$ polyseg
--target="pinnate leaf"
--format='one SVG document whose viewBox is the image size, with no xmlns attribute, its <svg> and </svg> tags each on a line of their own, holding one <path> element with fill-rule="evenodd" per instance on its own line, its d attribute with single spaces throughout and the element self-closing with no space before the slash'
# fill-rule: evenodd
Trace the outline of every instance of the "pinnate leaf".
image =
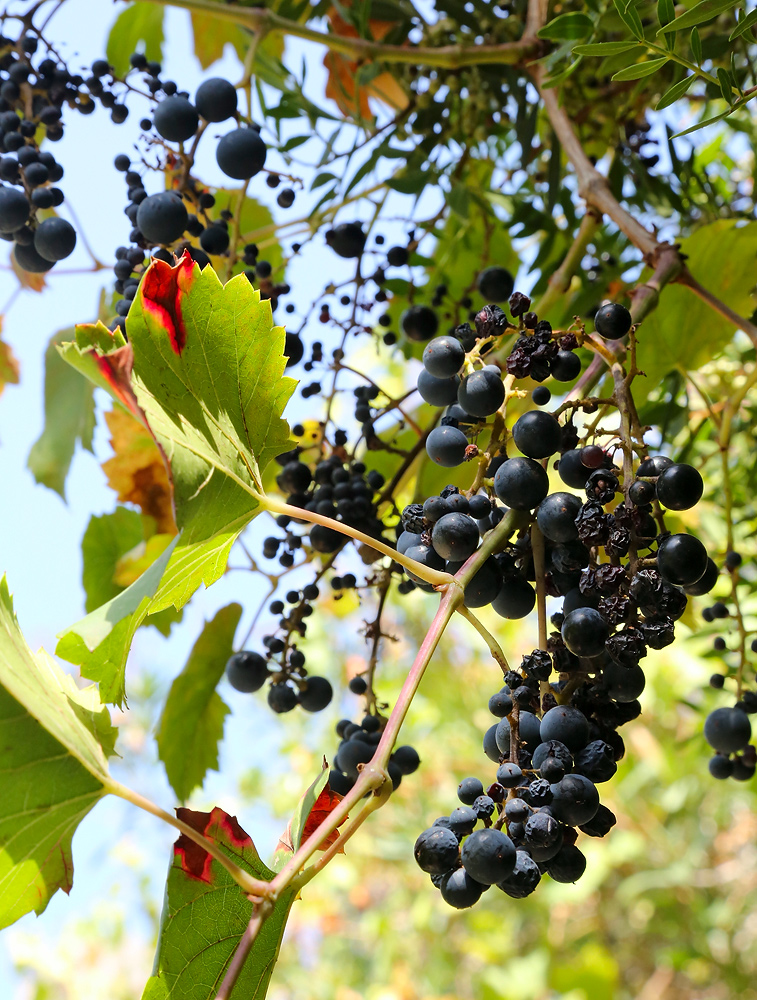
<svg viewBox="0 0 757 1000">
<path fill-rule="evenodd" d="M 218 611 L 214 618 L 206 623 L 193 648 L 182 672 L 173 682 L 159 723 L 157 735 L 158 753 L 165 766 L 169 781 L 180 801 L 185 802 L 193 790 L 201 786 L 208 769 L 218 770 L 218 745 L 223 736 L 224 722 L 229 710 L 215 689 L 223 674 L 226 663 L 233 651 L 234 634 L 242 612 L 240 604 L 232 603 Z"/>
<path fill-rule="evenodd" d="M 169 871 L 154 973 L 146 985 L 142 1000 L 214 1000 L 229 962 L 252 914 L 252 905 L 224 867 L 183 834 L 174 844 L 173 861 Z M 290 887 L 282 891 L 271 914 L 263 924 L 232 994 L 232 1000 L 263 1000 L 279 950 L 288 914 L 297 892 L 296 888 Z M 210 814 L 179 808 L 176 815 L 223 849 L 237 865 L 256 878 L 270 881 L 274 874 L 260 859 L 251 840 L 233 817 L 216 807 Z"/>
<path fill-rule="evenodd" d="M 107 791 L 108 769 L 107 758 L 114 753 L 116 732 L 94 686 L 81 690 L 43 650 L 35 655 L 27 645 L 16 620 L 5 577 L 0 582 L 0 770 L 4 778 L 0 803 L 0 928 L 8 925 L 29 911 L 41 913 L 57 889 L 70 891 L 73 875 L 71 839 L 80 821 Z"/>
<path fill-rule="evenodd" d="M 96 616 L 93 626 L 85 618 L 61 638 L 59 654 L 79 664 L 87 677 L 95 677 L 123 699 L 123 666 L 137 623 L 124 621 L 127 616 L 154 614 L 170 607 L 181 608 L 202 583 L 209 586 L 223 574 L 231 547 L 242 530 L 261 509 L 262 473 L 269 461 L 290 446 L 288 427 L 280 415 L 296 383 L 284 375 L 284 329 L 273 325 L 269 301 L 263 301 L 242 274 L 223 286 L 210 266 L 201 271 L 186 254 L 175 268 L 156 260 L 147 271 L 127 319 L 128 344 L 101 326 L 78 327 L 76 343 L 64 346 L 63 357 L 110 391 L 150 432 L 169 463 L 177 525 L 182 533 L 166 567 L 163 555 L 149 572 L 162 563 L 166 574 L 141 589 L 139 580 L 115 600 L 120 601 L 132 592 L 135 598 Z"/>
</svg>

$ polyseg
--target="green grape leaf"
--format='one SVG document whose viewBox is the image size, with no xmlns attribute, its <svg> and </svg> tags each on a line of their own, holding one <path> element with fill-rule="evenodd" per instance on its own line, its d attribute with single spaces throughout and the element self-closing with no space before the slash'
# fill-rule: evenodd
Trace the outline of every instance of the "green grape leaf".
<svg viewBox="0 0 757 1000">
<path fill-rule="evenodd" d="M 162 58 L 164 9 L 147 0 L 139 0 L 125 9 L 117 18 L 109 33 L 106 49 L 106 58 L 113 68 L 116 76 L 123 76 L 129 68 L 129 56 L 140 48 L 140 42 L 144 43 L 143 50 L 147 60 L 160 62 Z"/>
<path fill-rule="evenodd" d="M 125 700 L 125 673 L 128 654 L 134 634 L 148 615 L 148 611 L 179 539 L 177 535 L 153 564 L 132 584 L 107 603 L 99 607 L 59 635 L 55 654 L 66 660 L 79 666 L 83 676 L 99 683 L 103 701 L 121 706 Z"/>
<path fill-rule="evenodd" d="M 701 1 L 669 23 L 663 26 L 658 30 L 657 34 L 664 34 L 695 26 L 711 20 L 718 15 L 736 6 L 741 0 L 699 0 Z"/>
<path fill-rule="evenodd" d="M 234 636 L 242 611 L 241 605 L 233 603 L 218 611 L 214 618 L 206 623 L 191 652 L 183 671 L 173 682 L 163 710 L 156 735 L 159 756 L 165 767 L 169 781 L 179 800 L 185 802 L 194 789 L 201 786 L 209 769 L 218 770 L 218 745 L 223 736 L 225 717 L 230 711 L 216 691 L 217 685 L 223 675 L 226 663 L 233 651 Z"/>
<path fill-rule="evenodd" d="M 147 984 L 141 1000 L 214 1000 L 234 951 L 250 919 L 252 905 L 225 869 L 193 841 L 182 835 L 175 844 L 167 881 L 154 973 Z M 232 1000 L 263 1000 L 278 954 L 288 914 L 298 890 L 289 886 L 277 899 L 273 911 L 260 929 L 231 996 Z M 275 875 L 260 859 L 251 840 L 234 818 L 217 807 L 208 814 L 179 808 L 176 815 L 223 849 L 236 864 L 255 877 L 269 881 Z"/>
<path fill-rule="evenodd" d="M 0 929 L 31 911 L 41 914 L 58 888 L 69 893 L 74 875 L 70 841 L 79 823 L 107 790 L 108 772 L 107 758 L 114 754 L 116 732 L 94 686 L 82 690 L 43 650 L 35 656 L 25 642 L 14 613 L 5 576 L 0 582 L 0 770 L 3 776 L 3 791 L 0 797 Z"/>
<path fill-rule="evenodd" d="M 84 449 L 91 451 L 95 421 L 95 410 L 92 385 L 61 359 L 57 346 L 74 333 L 70 328 L 55 334 L 49 342 L 45 354 L 44 404 L 45 418 L 43 431 L 32 447 L 28 457 L 28 466 L 36 482 L 57 492 L 65 500 L 65 482 L 78 441 Z"/>
<path fill-rule="evenodd" d="M 288 427 L 281 414 L 296 382 L 284 376 L 284 329 L 273 325 L 269 301 L 263 301 L 243 274 L 222 285 L 212 268 L 199 269 L 186 254 L 174 268 L 158 260 L 148 268 L 127 318 L 128 345 L 101 325 L 78 327 L 76 343 L 63 346 L 63 357 L 105 388 L 149 429 L 170 464 L 179 537 L 144 575 L 121 595 L 62 634 L 58 654 L 80 665 L 85 676 L 99 680 L 107 698 L 123 699 L 123 668 L 133 634 L 146 615 L 183 606 L 203 582 L 208 587 L 223 574 L 233 542 L 261 508 L 262 472 L 274 456 L 290 448 Z"/>
<path fill-rule="evenodd" d="M 691 290 L 673 283 L 662 291 L 658 307 L 641 323 L 638 334 L 637 363 L 647 376 L 634 381 L 634 394 L 641 397 L 660 384 L 667 373 L 674 370 L 695 371 L 705 363 L 714 360 L 734 335 L 734 325 L 700 303 Z M 681 241 L 681 250 L 687 257 L 687 265 L 692 275 L 706 284 L 711 291 L 740 315 L 750 316 L 756 306 L 752 292 L 757 264 L 757 222 L 739 226 L 734 220 L 719 220 L 702 227 L 691 236 Z"/>
<path fill-rule="evenodd" d="M 90 612 L 114 598 L 123 590 L 114 580 L 117 561 L 144 540 L 144 527 L 142 515 L 136 511 L 119 506 L 114 512 L 100 516 L 92 516 L 82 539 L 82 558 L 83 564 L 82 581 L 85 592 L 85 611 Z"/>
</svg>

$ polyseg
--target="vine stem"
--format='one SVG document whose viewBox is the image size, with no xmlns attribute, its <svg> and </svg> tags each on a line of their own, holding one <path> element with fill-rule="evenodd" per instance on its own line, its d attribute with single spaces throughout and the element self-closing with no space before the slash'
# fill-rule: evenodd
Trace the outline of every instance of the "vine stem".
<svg viewBox="0 0 757 1000">
<path fill-rule="evenodd" d="M 256 938 L 262 927 L 264 922 L 273 910 L 273 906 L 268 900 L 262 900 L 253 905 L 253 912 L 250 920 L 233 955 L 216 996 L 216 1000 L 227 1000 L 230 996 Z"/>
<path fill-rule="evenodd" d="M 163 809 L 136 791 L 123 785 L 114 779 L 109 778 L 103 782 L 106 791 L 125 800 L 169 824 L 200 846 L 226 869 L 235 881 L 246 894 L 262 898 L 268 894 L 270 883 L 251 876 L 229 859 L 227 855 L 215 844 L 192 827 Z"/>
<path fill-rule="evenodd" d="M 354 60 L 400 63 L 450 69 L 484 64 L 515 65 L 527 58 L 540 55 L 544 47 L 537 38 L 524 36 L 521 41 L 484 45 L 425 47 L 409 45 L 382 44 L 369 39 L 347 37 L 315 30 L 304 24 L 284 18 L 266 8 L 224 6 L 212 0 L 149 0 L 160 5 L 178 7 L 193 12 L 209 14 L 221 20 L 239 24 L 257 33 L 281 33 L 317 43 Z"/>
<path fill-rule="evenodd" d="M 364 544 L 397 562 L 407 569 L 415 576 L 434 586 L 442 587 L 451 584 L 454 579 L 451 574 L 431 569 L 414 560 L 407 557 L 388 545 L 342 522 L 285 503 L 267 495 L 255 494 L 261 505 L 270 512 L 286 515 L 295 519 L 321 525 L 345 535 Z"/>
<path fill-rule="evenodd" d="M 458 613 L 469 622 L 484 640 L 487 644 L 493 657 L 503 670 L 503 673 L 510 669 L 507 659 L 500 645 L 495 638 L 486 628 L 480 620 L 465 606 L 457 607 Z"/>
<path fill-rule="evenodd" d="M 371 762 L 363 767 L 354 786 L 297 851 L 271 882 L 262 884 L 262 895 L 267 904 L 254 911 L 249 925 L 237 948 L 221 988 L 215 1000 L 227 1000 L 263 922 L 272 911 L 275 901 L 286 887 L 295 882 L 300 886 L 304 885 L 331 861 L 372 812 L 381 807 L 390 797 L 391 781 L 386 768 L 398 734 L 429 663 L 450 620 L 463 600 L 464 589 L 483 563 L 523 520 L 518 511 L 510 511 L 488 535 L 476 553 L 470 557 L 452 580 L 453 585 L 447 588 L 406 678 Z M 302 868 L 319 849 L 328 836 L 337 830 L 348 819 L 336 843 L 328 848 L 321 859 L 302 873 Z M 362 801 L 367 793 L 370 797 L 350 821 L 349 812 Z"/>
<path fill-rule="evenodd" d="M 531 544 L 533 557 L 537 600 L 538 634 L 539 648 L 547 651 L 546 587 L 545 582 L 545 545 L 544 536 L 535 521 L 531 527 Z M 539 681 L 540 693 L 542 697 L 550 691 L 549 681 Z"/>
</svg>

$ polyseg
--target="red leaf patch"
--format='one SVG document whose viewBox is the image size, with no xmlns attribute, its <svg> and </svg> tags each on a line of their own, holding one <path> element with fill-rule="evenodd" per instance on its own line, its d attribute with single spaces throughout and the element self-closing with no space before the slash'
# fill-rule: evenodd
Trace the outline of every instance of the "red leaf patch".
<svg viewBox="0 0 757 1000">
<path fill-rule="evenodd" d="M 145 273 L 140 290 L 144 312 L 166 329 L 172 349 L 180 356 L 186 342 L 186 328 L 182 314 L 181 301 L 183 295 L 189 291 L 194 280 L 194 262 L 186 250 L 176 265 L 172 266 L 161 260 L 154 260 Z"/>
<path fill-rule="evenodd" d="M 252 840 L 241 827 L 235 817 L 228 814 L 219 807 L 214 807 L 210 813 L 197 811 L 181 807 L 176 809 L 177 817 L 210 840 L 238 851 L 255 850 Z M 212 857 L 206 850 L 182 833 L 174 844 L 174 856 L 180 858 L 183 871 L 191 877 L 212 884 L 211 870 Z"/>
</svg>

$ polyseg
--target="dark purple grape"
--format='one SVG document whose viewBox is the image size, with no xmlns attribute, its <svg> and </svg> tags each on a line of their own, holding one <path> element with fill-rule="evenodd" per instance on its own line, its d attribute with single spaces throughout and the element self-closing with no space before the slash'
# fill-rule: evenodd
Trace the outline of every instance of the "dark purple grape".
<svg viewBox="0 0 757 1000">
<path fill-rule="evenodd" d="M 581 449 L 572 449 L 563 453 L 558 464 L 558 473 L 565 484 L 575 489 L 584 489 L 589 476 L 589 472 L 581 459 Z"/>
<path fill-rule="evenodd" d="M 77 238 L 75 229 L 68 221 L 56 216 L 43 220 L 38 226 L 34 236 L 34 247 L 39 254 L 46 259 L 53 262 L 61 260 L 69 256 L 74 250 Z"/>
<path fill-rule="evenodd" d="M 658 476 L 666 469 L 670 467 L 675 463 L 669 457 L 662 455 L 650 457 L 641 462 L 637 471 L 637 476 L 644 478 L 653 478 Z"/>
<path fill-rule="evenodd" d="M 658 548 L 657 564 L 660 574 L 667 582 L 675 585 L 691 587 L 701 579 L 708 567 L 708 554 L 702 542 L 694 536 L 686 534 L 672 534 L 663 539 Z"/>
<path fill-rule="evenodd" d="M 531 458 L 538 459 L 546 458 L 559 450 L 561 438 L 561 428 L 555 417 L 546 411 L 532 410 L 521 415 L 512 428 L 512 434 L 516 445 L 521 452 Z"/>
<path fill-rule="evenodd" d="M 497 597 L 501 589 L 502 579 L 498 564 L 491 556 L 478 570 L 466 586 L 464 592 L 464 603 L 466 607 L 475 609 L 491 604 Z M 446 571 L 454 575 L 463 567 L 463 561 L 447 562 Z"/>
<path fill-rule="evenodd" d="M 23 192 L 12 187 L 0 187 L 0 233 L 12 233 L 20 229 L 28 220 L 30 212 L 30 202 Z"/>
<path fill-rule="evenodd" d="M 324 677 L 310 675 L 306 678 L 304 687 L 299 692 L 299 702 L 302 708 L 309 712 L 318 712 L 324 709 L 331 703 L 333 696 L 332 684 Z"/>
<path fill-rule="evenodd" d="M 50 261 L 40 255 L 32 244 L 26 246 L 16 242 L 13 248 L 13 257 L 20 268 L 31 273 L 43 273 L 48 271 L 53 267 L 55 262 Z"/>
<path fill-rule="evenodd" d="M 686 510 L 696 505 L 703 495 L 704 485 L 701 475 L 694 467 L 682 463 L 670 466 L 661 473 L 656 484 L 656 490 L 657 498 L 664 507 L 675 510 Z"/>
<path fill-rule="evenodd" d="M 520 510 L 530 510 L 538 506 L 547 495 L 549 487 L 549 480 L 546 471 L 533 459 L 526 457 L 509 458 L 498 470 L 494 478 L 494 488 L 499 499 L 509 507 Z"/>
<path fill-rule="evenodd" d="M 167 97 L 158 104 L 153 115 L 153 123 L 156 130 L 164 139 L 174 142 L 183 142 L 189 139 L 196 133 L 199 123 L 199 118 L 196 108 L 185 98 L 176 95 Z"/>
<path fill-rule="evenodd" d="M 147 197 L 140 203 L 137 214 L 137 226 L 148 242 L 166 245 L 172 243 L 183 235 L 187 224 L 188 214 L 181 198 L 173 192 L 165 191 Z"/>
<path fill-rule="evenodd" d="M 630 312 L 623 306 L 617 303 L 606 303 L 597 310 L 594 320 L 596 330 L 603 338 L 611 340 L 622 339 L 630 331 L 633 321 Z"/>
<path fill-rule="evenodd" d="M 453 512 L 445 515 L 435 523 L 432 532 L 432 544 L 436 552 L 447 561 L 463 562 L 473 554 L 478 546 L 479 538 L 478 528 L 474 520 L 467 515 Z"/>
<path fill-rule="evenodd" d="M 531 584 L 520 575 L 516 574 L 505 578 L 498 594 L 492 602 L 493 609 L 502 617 L 509 619 L 518 619 L 526 617 L 533 609 L 536 597 L 534 589 Z"/>
<path fill-rule="evenodd" d="M 266 146 L 256 129 L 250 128 L 238 128 L 223 136 L 218 143 L 216 150 L 216 158 L 218 165 L 224 174 L 233 179 L 246 180 L 251 178 L 261 170 L 265 163 L 267 151 Z"/>
<path fill-rule="evenodd" d="M 242 651 L 232 655 L 226 665 L 226 674 L 230 684 L 238 691 L 246 693 L 255 692 L 261 688 L 269 676 L 268 664 L 264 657 L 255 651 Z"/>
<path fill-rule="evenodd" d="M 582 505 L 580 499 L 573 494 L 558 492 L 548 495 L 536 510 L 538 526 L 544 536 L 554 542 L 561 543 L 569 542 L 578 538 L 578 530 L 576 526 L 576 518 Z"/>
<path fill-rule="evenodd" d="M 403 745 L 395 749 L 392 755 L 391 759 L 397 766 L 403 775 L 408 775 L 414 773 L 420 765 L 420 758 L 418 753 L 413 746 Z"/>
<path fill-rule="evenodd" d="M 287 683 L 281 682 L 282 683 L 272 684 L 269 689 L 267 699 L 269 706 L 275 713 L 280 714 L 286 713 L 294 709 L 298 703 L 298 696 L 294 689 Z"/>
<path fill-rule="evenodd" d="M 472 806 L 473 802 L 480 796 L 484 794 L 484 790 L 482 782 L 477 778 L 473 777 L 469 777 L 464 779 L 458 786 L 457 794 L 460 801 L 465 805 Z"/>
<path fill-rule="evenodd" d="M 471 877 L 463 867 L 443 875 L 439 886 L 443 900 L 449 905 L 457 909 L 463 909 L 471 907 L 480 899 L 485 887 Z"/>
<path fill-rule="evenodd" d="M 580 374 L 582 365 L 579 356 L 572 351 L 564 350 L 560 350 L 552 361 L 552 375 L 556 381 L 565 383 L 573 380 Z"/>
<path fill-rule="evenodd" d="M 499 266 L 490 266 L 480 273 L 477 280 L 478 291 L 485 300 L 496 303 L 508 300 L 514 289 L 514 279 L 510 272 Z"/>
<path fill-rule="evenodd" d="M 440 378 L 431 374 L 424 367 L 418 375 L 417 384 L 418 391 L 423 400 L 433 406 L 448 406 L 456 401 L 461 379 L 457 375 L 447 378 Z"/>
<path fill-rule="evenodd" d="M 554 740 L 563 744 L 570 750 L 574 752 L 580 750 L 586 746 L 589 739 L 589 724 L 584 714 L 578 709 L 571 706 L 559 705 L 544 713 L 540 726 L 540 743 L 547 743 Z"/>
<path fill-rule="evenodd" d="M 518 727 L 519 742 L 532 751 L 540 744 L 540 720 L 533 713 L 521 710 L 519 714 Z M 496 725 L 496 743 L 501 753 L 505 755 L 509 754 L 510 748 L 510 734 L 511 728 L 508 719 L 504 718 Z"/>
<path fill-rule="evenodd" d="M 711 712 L 706 718 L 704 728 L 705 739 L 718 752 L 728 754 L 736 752 L 744 748 L 748 743 L 751 737 L 751 723 L 746 713 L 738 708 L 722 707 Z"/>
<path fill-rule="evenodd" d="M 458 403 L 464 411 L 474 416 L 485 417 L 492 415 L 497 411 L 504 401 L 505 395 L 504 385 L 500 374 L 489 368 L 484 368 L 465 377 L 461 382 L 458 392 Z"/>
<path fill-rule="evenodd" d="M 424 350 L 422 359 L 425 370 L 431 375 L 438 379 L 449 379 L 458 374 L 465 360 L 465 352 L 459 340 L 451 336 L 440 336 L 430 341 Z"/>
<path fill-rule="evenodd" d="M 599 807 L 599 797 L 595 785 L 587 778 L 582 775 L 574 774 L 568 774 L 559 782 L 552 786 L 553 798 L 550 808 L 555 818 L 571 826 L 578 826 L 589 823 L 595 816 Z"/>
<path fill-rule="evenodd" d="M 526 851 L 517 850 L 515 863 L 512 872 L 496 886 L 512 898 L 524 898 L 533 893 L 537 887 L 541 878 L 541 873 L 537 864 Z"/>
<path fill-rule="evenodd" d="M 707 567 L 703 575 L 695 584 L 685 587 L 685 592 L 690 595 L 695 596 L 701 596 L 710 592 L 714 587 L 719 577 L 719 570 L 716 563 L 710 558 L 708 558 Z"/>
<path fill-rule="evenodd" d="M 563 883 L 575 883 L 584 873 L 586 869 L 586 858 L 579 848 L 574 845 L 567 844 L 563 846 L 554 858 L 550 859 L 547 865 L 547 872 L 553 880 Z"/>
<path fill-rule="evenodd" d="M 438 329 L 438 318 L 434 310 L 427 306 L 415 304 L 409 307 L 403 315 L 401 321 L 401 326 L 404 333 L 409 339 L 415 342 L 424 342 L 430 340 L 436 333 Z"/>
<path fill-rule="evenodd" d="M 414 855 L 417 863 L 422 870 L 430 874 L 444 874 L 454 868 L 458 864 L 459 848 L 457 837 L 451 830 L 436 826 L 423 831 L 417 839 L 414 848 Z"/>
<path fill-rule="evenodd" d="M 233 85 L 227 80 L 223 78 L 210 78 L 200 85 L 195 95 L 195 106 L 202 117 L 207 121 L 216 123 L 224 121 L 233 116 L 237 109 L 237 92 Z"/>
<path fill-rule="evenodd" d="M 475 831 L 462 843 L 461 858 L 464 869 L 476 881 L 485 885 L 497 884 L 512 873 L 516 858 L 515 846 L 507 835 L 493 828 Z"/>
<path fill-rule="evenodd" d="M 561 630 L 562 639 L 569 651 L 578 656 L 595 656 L 603 651 L 610 632 L 608 623 L 599 612 L 592 608 L 584 607 L 575 610 L 566 615 Z"/>
<path fill-rule="evenodd" d="M 435 428 L 430 432 L 426 440 L 426 451 L 430 459 L 438 465 L 448 468 L 453 468 L 463 463 L 468 445 L 468 441 L 461 429 L 448 425 L 444 425 Z"/>
</svg>

